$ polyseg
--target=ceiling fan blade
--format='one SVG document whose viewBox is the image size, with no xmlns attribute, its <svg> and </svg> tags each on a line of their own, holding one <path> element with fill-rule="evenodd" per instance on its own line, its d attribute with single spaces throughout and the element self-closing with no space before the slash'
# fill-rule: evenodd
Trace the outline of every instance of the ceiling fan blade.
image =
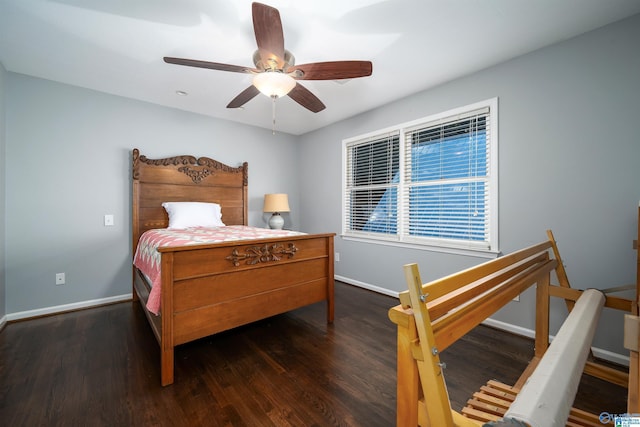
<svg viewBox="0 0 640 427">
<path fill-rule="evenodd" d="M 227 108 L 238 108 L 244 105 L 244 104 L 252 99 L 260 93 L 259 91 L 255 86 L 251 85 L 232 100 L 227 106 Z"/>
<path fill-rule="evenodd" d="M 259 72 L 259 70 L 249 67 L 226 64 L 220 63 L 189 59 L 170 57 L 164 57 L 164 62 L 174 64 L 188 66 L 200 68 L 204 68 L 216 70 L 233 72 L 244 73 L 255 73 Z"/>
<path fill-rule="evenodd" d="M 254 2 L 252 5 L 252 10 L 254 30 L 259 53 L 263 64 L 267 67 L 272 67 L 278 69 L 282 69 L 285 63 L 284 58 L 285 58 L 284 39 L 282 24 L 278 10 L 272 7 L 259 3 Z"/>
<path fill-rule="evenodd" d="M 287 73 L 296 73 L 292 75 L 295 79 L 307 80 L 334 80 L 355 78 L 369 76 L 372 74 L 372 63 L 369 61 L 333 61 L 331 62 L 322 62 L 297 65 L 287 68 Z"/>
<path fill-rule="evenodd" d="M 289 92 L 288 96 L 298 103 L 312 112 L 316 113 L 325 109 L 326 108 L 322 101 L 307 89 L 298 82 L 295 87 Z"/>
</svg>

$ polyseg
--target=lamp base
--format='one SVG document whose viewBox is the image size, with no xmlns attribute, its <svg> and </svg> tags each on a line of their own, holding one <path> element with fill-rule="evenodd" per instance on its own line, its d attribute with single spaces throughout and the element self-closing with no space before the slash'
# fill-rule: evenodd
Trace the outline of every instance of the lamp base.
<svg viewBox="0 0 640 427">
<path fill-rule="evenodd" d="M 270 228 L 273 229 L 282 229 L 284 225 L 284 220 L 281 215 L 277 212 L 274 212 L 270 219 L 268 223 Z"/>
</svg>

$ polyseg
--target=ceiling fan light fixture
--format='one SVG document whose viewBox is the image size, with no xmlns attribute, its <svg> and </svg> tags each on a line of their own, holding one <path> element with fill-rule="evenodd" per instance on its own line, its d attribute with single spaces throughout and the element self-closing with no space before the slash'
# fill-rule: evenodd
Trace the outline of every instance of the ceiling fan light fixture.
<svg viewBox="0 0 640 427">
<path fill-rule="evenodd" d="M 289 75 L 279 71 L 265 71 L 254 76 L 252 83 L 260 92 L 269 97 L 276 97 L 278 98 L 286 95 L 296 86 L 297 82 Z"/>
</svg>

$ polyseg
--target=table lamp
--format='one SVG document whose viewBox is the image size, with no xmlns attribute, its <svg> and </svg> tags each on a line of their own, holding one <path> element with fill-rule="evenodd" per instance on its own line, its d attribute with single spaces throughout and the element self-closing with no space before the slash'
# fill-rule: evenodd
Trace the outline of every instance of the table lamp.
<svg viewBox="0 0 640 427">
<path fill-rule="evenodd" d="M 287 194 L 279 193 L 275 194 L 265 194 L 263 212 L 273 212 L 268 222 L 270 229 L 282 229 L 284 224 L 284 220 L 280 214 L 280 212 L 288 212 L 290 211 Z"/>
</svg>

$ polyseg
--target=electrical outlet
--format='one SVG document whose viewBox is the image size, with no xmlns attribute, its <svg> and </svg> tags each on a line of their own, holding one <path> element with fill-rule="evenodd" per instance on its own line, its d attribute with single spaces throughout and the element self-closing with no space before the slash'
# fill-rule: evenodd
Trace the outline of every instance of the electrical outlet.
<svg viewBox="0 0 640 427">
<path fill-rule="evenodd" d="M 337 262 L 341 261 L 340 260 L 340 253 L 336 252 L 335 252 L 334 256 L 334 260 Z"/>
<path fill-rule="evenodd" d="M 57 273 L 55 277 L 55 281 L 56 285 L 63 285 L 66 283 L 65 274 L 66 273 Z"/>
<path fill-rule="evenodd" d="M 108 215 L 104 215 L 104 226 L 113 226 L 114 224 L 114 215 L 112 214 L 106 214 Z"/>
</svg>

